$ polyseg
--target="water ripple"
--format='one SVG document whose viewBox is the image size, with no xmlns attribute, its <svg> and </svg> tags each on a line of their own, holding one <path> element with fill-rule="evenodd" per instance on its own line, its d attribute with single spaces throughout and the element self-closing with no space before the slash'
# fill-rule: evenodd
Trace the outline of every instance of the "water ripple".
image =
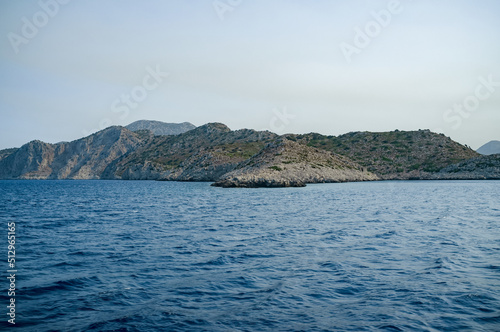
<svg viewBox="0 0 500 332">
<path fill-rule="evenodd" d="M 17 326 L 26 331 L 337 331 L 496 331 L 500 325 L 499 203 L 500 181 L 383 182 L 311 185 L 305 188 L 235 190 L 210 187 L 208 183 L 97 181 L 0 181 L 0 217 L 4 223 L 16 221 L 18 252 Z M 2 304 L 10 300 L 5 294 L 0 294 Z M 7 237 L 5 226 L 0 236 Z"/>
</svg>

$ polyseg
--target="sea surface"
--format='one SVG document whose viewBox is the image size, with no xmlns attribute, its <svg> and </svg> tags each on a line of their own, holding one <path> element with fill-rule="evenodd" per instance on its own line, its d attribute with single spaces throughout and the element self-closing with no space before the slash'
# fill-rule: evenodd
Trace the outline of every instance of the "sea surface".
<svg viewBox="0 0 500 332">
<path fill-rule="evenodd" d="M 211 188 L 209 183 L 134 181 L 68 181 L 0 181 L 1 255 L 1 329 L 8 328 L 8 304 L 7 223 L 16 223 L 16 258 L 15 327 L 23 331 L 500 331 L 500 181 L 400 181 L 309 185 L 304 188 L 248 189 Z"/>
</svg>

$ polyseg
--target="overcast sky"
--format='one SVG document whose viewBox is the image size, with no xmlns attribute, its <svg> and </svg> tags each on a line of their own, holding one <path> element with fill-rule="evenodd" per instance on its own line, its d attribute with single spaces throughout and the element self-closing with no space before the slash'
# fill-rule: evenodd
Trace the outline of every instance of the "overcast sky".
<svg viewBox="0 0 500 332">
<path fill-rule="evenodd" d="M 124 125 L 140 119 L 192 123 L 223 122 L 232 129 L 248 128 L 297 133 L 317 132 L 330 135 L 338 135 L 352 131 L 376 131 L 429 129 L 444 133 L 460 143 L 476 148 L 491 140 L 500 140 L 500 1 L 420 0 L 406 1 L 316 0 L 192 0 L 128 0 L 46 0 L 36 1 L 0 1 L 0 148 L 17 147 L 35 138 L 51 143 L 73 140 L 111 125 Z"/>
</svg>

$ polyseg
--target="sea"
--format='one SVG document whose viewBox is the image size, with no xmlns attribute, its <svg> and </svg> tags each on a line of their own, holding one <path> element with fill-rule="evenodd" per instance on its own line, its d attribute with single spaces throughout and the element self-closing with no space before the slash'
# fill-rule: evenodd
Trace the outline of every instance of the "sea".
<svg viewBox="0 0 500 332">
<path fill-rule="evenodd" d="M 43 331 L 500 331 L 500 181 L 391 181 L 308 185 L 304 188 L 227 189 L 211 187 L 210 183 L 138 181 L 68 180 L 57 181 L 0 181 L 1 255 L 0 304 L 1 330 Z"/>
</svg>

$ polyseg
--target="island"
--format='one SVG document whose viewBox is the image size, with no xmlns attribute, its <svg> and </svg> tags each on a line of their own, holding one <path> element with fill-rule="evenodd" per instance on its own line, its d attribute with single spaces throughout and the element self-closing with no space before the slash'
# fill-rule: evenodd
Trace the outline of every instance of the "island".
<svg viewBox="0 0 500 332">
<path fill-rule="evenodd" d="M 482 155 L 444 135 L 427 130 L 378 132 L 353 132 L 338 136 L 330 136 L 317 133 L 277 135 L 271 132 L 248 129 L 232 130 L 222 123 L 210 123 L 197 127 L 187 122 L 178 124 L 142 120 L 125 127 L 112 126 L 76 141 L 51 144 L 36 140 L 17 148 L 0 150 L 0 179 L 104 179 L 127 180 L 194 181 L 208 181 L 219 187 L 302 187 L 309 183 L 321 183 L 390 180 L 490 179 L 500 179 L 500 154 Z"/>
</svg>

